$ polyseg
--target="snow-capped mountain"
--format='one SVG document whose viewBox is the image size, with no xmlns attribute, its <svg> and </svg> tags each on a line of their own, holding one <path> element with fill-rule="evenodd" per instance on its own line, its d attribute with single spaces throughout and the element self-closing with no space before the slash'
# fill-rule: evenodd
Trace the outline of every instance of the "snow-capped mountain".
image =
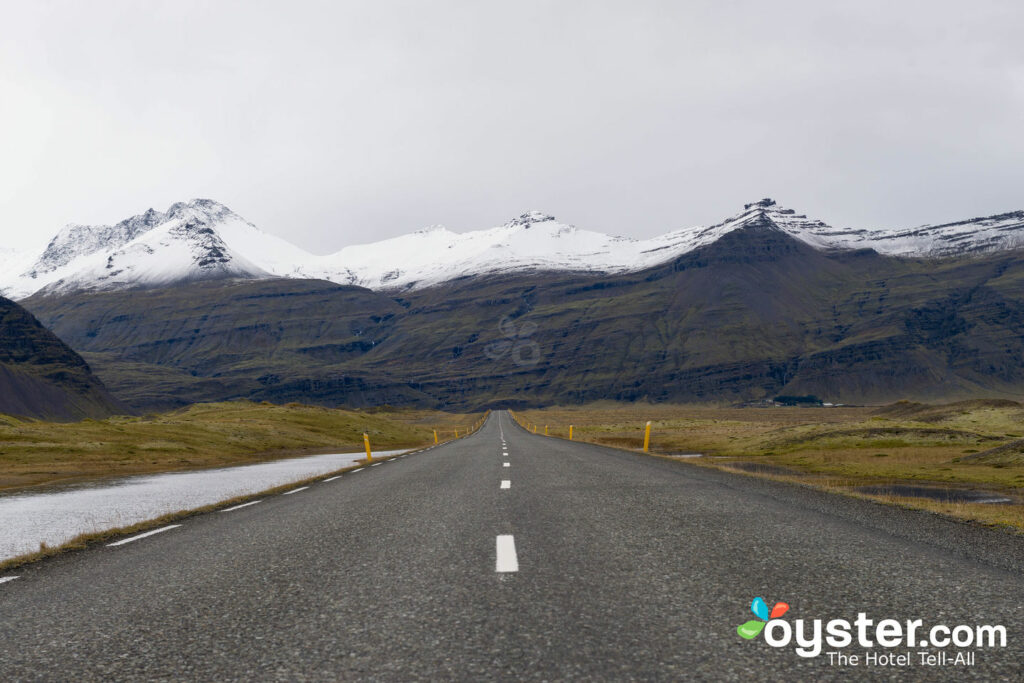
<svg viewBox="0 0 1024 683">
<path fill-rule="evenodd" d="M 844 243 L 846 247 L 869 247 L 881 253 L 902 256 L 922 256 L 937 257 L 1012 250 L 1024 248 L 1024 210 L 938 225 L 927 225 L 916 228 L 900 230 L 881 230 L 863 231 Z"/>
<path fill-rule="evenodd" d="M 38 257 L 0 249 L 0 293 L 20 299 L 40 290 L 58 292 L 163 286 L 177 282 L 209 279 L 312 278 L 379 289 L 421 288 L 466 276 L 528 271 L 619 272 L 642 270 L 711 243 L 730 232 L 753 224 L 768 225 L 821 250 L 870 248 L 890 256 L 941 257 L 1024 248 L 1024 211 L 939 225 L 900 230 L 836 228 L 765 199 L 745 205 L 744 210 L 720 224 L 681 229 L 647 240 L 611 236 L 567 225 L 542 212 L 530 211 L 497 227 L 460 233 L 436 226 L 391 239 L 348 247 L 329 255 L 313 255 L 252 225 L 223 205 L 205 198 L 172 205 L 164 214 L 152 209 L 112 226 L 70 225 L 60 231 Z"/>
<path fill-rule="evenodd" d="M 301 269 L 305 275 L 377 289 L 396 289 L 428 286 L 466 275 L 523 271 L 582 271 L 613 272 L 641 269 L 665 260 L 687 248 L 685 240 L 667 236 L 650 240 L 636 240 L 583 230 L 557 221 L 554 217 L 538 211 L 530 211 L 498 227 L 457 234 L 439 225 L 410 234 L 374 243 L 347 247 L 334 254 L 316 259 Z"/>
<path fill-rule="evenodd" d="M 207 279 L 264 278 L 287 273 L 291 264 L 303 262 L 313 256 L 283 240 L 261 231 L 218 202 L 197 198 L 189 203 L 180 202 L 173 205 L 164 213 L 151 209 L 111 226 L 70 225 L 61 230 L 35 260 L 11 263 L 21 267 L 1 269 L 0 290 L 13 298 L 22 298 L 42 289 L 53 292 L 162 286 L 176 282 Z"/>
</svg>

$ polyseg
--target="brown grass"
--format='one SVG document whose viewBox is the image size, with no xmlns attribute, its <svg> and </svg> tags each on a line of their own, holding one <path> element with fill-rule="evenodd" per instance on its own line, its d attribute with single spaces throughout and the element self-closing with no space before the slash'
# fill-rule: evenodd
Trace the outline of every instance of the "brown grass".
<svg viewBox="0 0 1024 683">
<path fill-rule="evenodd" d="M 522 411 L 518 416 L 555 436 L 567 437 L 569 424 L 574 425 L 574 439 L 632 450 L 642 449 L 644 423 L 652 421 L 651 454 L 702 453 L 705 457 L 686 460 L 691 463 L 735 471 L 727 462 L 751 462 L 792 470 L 792 474 L 745 473 L 801 483 L 848 494 L 853 487 L 879 484 L 944 485 L 997 492 L 1019 502 L 1003 505 L 972 503 L 941 503 L 913 498 L 871 497 L 884 502 L 926 510 L 953 517 L 1024 530 L 1024 461 L 1012 446 L 1024 433 L 1024 406 L 1010 401 L 975 401 L 944 405 L 897 404 L 883 408 L 732 408 L 697 406 L 600 403 L 588 406 Z"/>
<path fill-rule="evenodd" d="M 456 427 L 462 433 L 481 416 L 427 411 L 361 412 L 291 404 L 284 406 L 239 401 L 213 404 L 200 404 L 169 413 L 140 417 L 114 417 L 103 421 L 87 420 L 72 424 L 22 420 L 0 415 L 0 490 L 102 477 L 198 469 L 244 464 L 288 457 L 335 452 L 357 452 L 363 449 L 362 433 L 368 433 L 374 450 L 407 448 L 433 443 L 433 430 L 437 428 L 441 441 L 453 438 Z"/>
</svg>

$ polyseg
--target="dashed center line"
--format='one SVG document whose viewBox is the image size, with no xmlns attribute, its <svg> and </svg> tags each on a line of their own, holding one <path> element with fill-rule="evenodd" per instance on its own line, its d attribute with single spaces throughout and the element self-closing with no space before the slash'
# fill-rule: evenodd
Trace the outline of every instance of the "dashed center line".
<svg viewBox="0 0 1024 683">
<path fill-rule="evenodd" d="M 500 488 L 503 489 L 510 489 L 511 485 L 511 481 L 509 480 L 502 480 L 501 483 Z"/>
<path fill-rule="evenodd" d="M 514 539 L 514 535 L 498 535 L 496 538 L 496 560 L 495 571 L 501 573 L 517 572 L 519 568 Z"/>
<path fill-rule="evenodd" d="M 503 467 L 510 467 L 510 463 L 506 462 L 504 462 L 503 465 Z"/>
<path fill-rule="evenodd" d="M 238 510 L 262 502 L 262 500 L 258 500 L 236 505 L 220 511 L 222 512 L 228 512 Z"/>
<path fill-rule="evenodd" d="M 289 495 L 302 491 L 306 490 L 310 487 L 306 486 L 303 486 L 305 487 L 302 487 L 285 492 L 281 495 Z"/>
<path fill-rule="evenodd" d="M 18 576 L 7 576 L 5 577 L 0 577 L 0 584 L 15 580 L 16 579 L 20 577 Z"/>
<path fill-rule="evenodd" d="M 174 524 L 140 534 L 112 543 L 108 544 L 108 547 L 114 547 L 119 546 L 173 529 L 182 526 L 179 524 Z"/>
</svg>

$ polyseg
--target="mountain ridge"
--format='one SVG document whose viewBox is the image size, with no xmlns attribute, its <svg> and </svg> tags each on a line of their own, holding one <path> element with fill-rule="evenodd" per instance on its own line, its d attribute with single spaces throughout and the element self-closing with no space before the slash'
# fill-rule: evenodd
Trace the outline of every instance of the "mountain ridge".
<svg viewBox="0 0 1024 683">
<path fill-rule="evenodd" d="M 644 240 L 606 235 L 568 225 L 541 211 L 526 212 L 497 227 L 458 233 L 438 225 L 376 242 L 349 246 L 329 255 L 315 255 L 263 231 L 215 200 L 201 199 L 175 203 L 164 213 L 151 209 L 111 226 L 68 225 L 59 232 L 33 264 L 21 273 L 14 272 L 25 255 L 0 254 L 0 291 L 21 299 L 41 290 L 76 291 L 143 288 L 204 279 L 262 279 L 275 277 L 323 280 L 393 292 L 420 289 L 467 276 L 522 272 L 624 273 L 641 271 L 703 247 L 752 222 L 765 222 L 816 249 L 830 251 L 869 249 L 892 256 L 938 258 L 1024 249 L 1024 211 L 898 230 L 836 228 L 765 199 L 746 204 L 743 211 L 713 226 L 685 228 Z M 211 258 L 222 265 L 211 268 Z M 153 237 L 163 229 L 164 239 Z"/>
<path fill-rule="evenodd" d="M 781 394 L 815 394 L 838 404 L 1024 395 L 1024 261 L 1016 251 L 933 259 L 891 257 L 868 249 L 818 250 L 759 215 L 703 246 L 638 272 L 604 274 L 557 271 L 490 273 L 399 292 L 296 279 L 215 281 L 137 292 L 103 292 L 31 297 L 24 303 L 90 361 L 104 381 L 139 410 L 230 398 L 356 406 L 388 404 L 454 409 L 575 403 L 604 399 L 668 401 L 746 401 Z"/>
</svg>

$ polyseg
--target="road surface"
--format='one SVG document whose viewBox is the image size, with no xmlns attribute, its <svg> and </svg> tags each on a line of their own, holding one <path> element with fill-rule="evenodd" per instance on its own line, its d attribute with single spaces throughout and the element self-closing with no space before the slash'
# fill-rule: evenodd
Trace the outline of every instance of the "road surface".
<svg viewBox="0 0 1024 683">
<path fill-rule="evenodd" d="M 1008 534 L 787 485 L 525 432 L 499 411 L 473 436 L 228 511 L 187 518 L 172 528 L 114 546 L 108 544 L 0 574 L 0 587 L 0 680 L 635 680 L 800 680 L 826 678 L 1021 680 L 1024 675 L 1024 542 Z M 1007 647 L 976 649 L 974 666 L 925 666 L 918 663 L 917 648 L 873 648 L 874 653 L 913 653 L 912 666 L 838 666 L 824 655 L 803 659 L 790 647 L 769 647 L 763 634 L 749 641 L 736 634 L 756 596 L 790 604 L 787 621 L 842 618 L 922 619 L 925 625 L 1005 625 Z M 854 645 L 845 654 L 869 652 Z"/>
</svg>

